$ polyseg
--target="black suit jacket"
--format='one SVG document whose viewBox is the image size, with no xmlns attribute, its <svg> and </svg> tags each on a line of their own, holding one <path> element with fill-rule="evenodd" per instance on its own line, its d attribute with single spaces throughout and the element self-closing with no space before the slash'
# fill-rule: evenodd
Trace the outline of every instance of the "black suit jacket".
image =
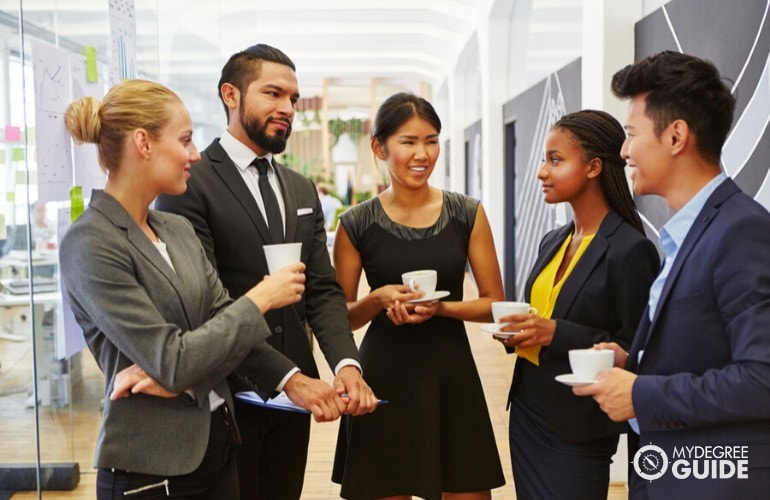
<svg viewBox="0 0 770 500">
<path fill-rule="evenodd" d="M 592 398 L 575 396 L 570 388 L 555 381 L 554 376 L 571 372 L 567 355 L 570 349 L 587 348 L 598 342 L 614 341 L 628 350 L 647 302 L 649 289 L 661 265 L 654 244 L 631 226 L 616 211 L 609 211 L 594 238 L 562 286 L 551 318 L 556 320 L 556 329 L 551 345 L 541 349 L 539 370 L 546 381 L 543 385 L 547 419 L 553 431 L 565 441 L 582 442 L 624 432 L 625 424 L 613 423 Z M 548 233 L 541 242 L 538 256 L 526 283 L 526 300 L 530 302 L 530 292 L 535 279 L 552 259 L 564 241 L 574 229 L 573 222 Z M 513 395 L 524 360 L 517 360 L 509 399 Z"/>
<path fill-rule="evenodd" d="M 231 381 L 234 390 L 255 390 L 264 397 L 272 395 L 279 382 L 295 366 L 308 376 L 319 376 L 312 352 L 311 333 L 315 335 L 329 364 L 333 368 L 344 358 L 359 359 L 357 350 L 349 324 L 344 293 L 336 281 L 327 248 L 323 214 L 315 187 L 311 181 L 299 174 L 273 162 L 280 185 L 285 207 L 285 242 L 302 242 L 301 260 L 306 264 L 306 291 L 300 303 L 266 313 L 266 318 L 272 333 L 268 341 L 275 349 L 251 356 L 237 369 Z M 156 201 L 156 209 L 177 213 L 189 219 L 230 295 L 237 299 L 269 273 L 262 246 L 269 240 L 269 231 L 257 204 L 236 166 L 216 139 L 202 154 L 201 160 L 193 165 L 186 193 L 179 196 L 160 196 Z"/>
</svg>

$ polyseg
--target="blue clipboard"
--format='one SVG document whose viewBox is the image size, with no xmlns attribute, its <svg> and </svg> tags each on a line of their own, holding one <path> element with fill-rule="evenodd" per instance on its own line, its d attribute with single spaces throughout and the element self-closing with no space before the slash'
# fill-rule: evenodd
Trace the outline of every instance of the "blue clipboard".
<svg viewBox="0 0 770 500">
<path fill-rule="evenodd" d="M 274 397 L 267 400 L 266 401 L 253 391 L 243 391 L 235 394 L 235 398 L 247 404 L 279 410 L 310 414 L 311 412 L 293 403 L 283 391 Z M 388 404 L 387 400 L 378 400 L 378 405 Z"/>
</svg>

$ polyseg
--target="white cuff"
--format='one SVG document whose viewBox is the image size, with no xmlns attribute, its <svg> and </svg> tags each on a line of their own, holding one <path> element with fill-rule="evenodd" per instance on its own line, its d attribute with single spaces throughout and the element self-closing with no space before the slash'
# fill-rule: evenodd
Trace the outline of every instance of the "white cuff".
<svg viewBox="0 0 770 500">
<path fill-rule="evenodd" d="M 339 374 L 339 372 L 343 367 L 348 366 L 354 366 L 358 369 L 361 374 L 363 374 L 362 368 L 359 362 L 351 358 L 344 358 L 338 363 L 334 369 L 335 376 Z"/>
<path fill-rule="evenodd" d="M 299 368 L 295 367 L 286 374 L 279 383 L 275 390 L 277 391 L 275 392 L 282 392 L 284 387 L 286 383 L 295 373 L 300 372 Z"/>
</svg>

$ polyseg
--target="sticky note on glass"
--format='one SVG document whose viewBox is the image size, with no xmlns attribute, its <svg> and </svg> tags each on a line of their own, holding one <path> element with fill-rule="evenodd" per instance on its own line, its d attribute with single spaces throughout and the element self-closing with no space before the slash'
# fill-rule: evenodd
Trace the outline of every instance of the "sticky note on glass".
<svg viewBox="0 0 770 500">
<path fill-rule="evenodd" d="M 25 157 L 25 152 L 24 148 L 18 147 L 17 148 L 13 148 L 12 155 L 12 161 L 24 161 Z"/>
<path fill-rule="evenodd" d="M 4 140 L 10 142 L 16 142 L 20 141 L 21 137 L 20 127 L 10 125 L 6 125 L 4 131 Z"/>
<path fill-rule="evenodd" d="M 98 82 L 98 75 L 96 53 L 96 48 L 92 46 L 83 46 L 83 55 L 85 56 L 86 64 L 86 77 L 88 82 L 93 83 Z"/>
<path fill-rule="evenodd" d="M 0 240 L 4 240 L 7 239 L 7 227 L 5 223 L 5 218 L 4 214 L 0 214 Z"/>
<path fill-rule="evenodd" d="M 75 222 L 76 219 L 83 213 L 84 209 L 84 202 L 82 194 L 82 186 L 72 186 L 70 189 L 70 212 L 71 222 Z"/>
</svg>

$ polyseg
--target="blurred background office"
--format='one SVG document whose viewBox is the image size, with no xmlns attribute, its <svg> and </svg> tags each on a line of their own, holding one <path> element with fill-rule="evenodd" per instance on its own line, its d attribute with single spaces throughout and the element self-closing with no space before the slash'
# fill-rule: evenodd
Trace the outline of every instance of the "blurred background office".
<svg viewBox="0 0 770 500">
<path fill-rule="evenodd" d="M 67 102 L 84 95 L 101 96 L 112 83 L 135 76 L 160 81 L 178 92 L 192 113 L 196 145 L 203 148 L 225 128 L 225 115 L 217 96 L 218 72 L 229 54 L 260 41 L 283 49 L 296 63 L 301 93 L 290 141 L 279 161 L 326 186 L 348 206 L 378 193 L 389 181 L 371 156 L 368 137 L 374 112 L 387 96 L 404 90 L 429 98 L 442 118 L 441 153 L 431 183 L 482 199 L 489 216 L 509 298 L 518 298 L 543 233 L 569 219 L 568 207 L 542 204 L 536 176 L 545 133 L 562 114 L 584 108 L 604 109 L 622 121 L 625 107 L 609 93 L 609 78 L 619 67 L 663 49 L 683 51 L 714 60 L 738 97 L 735 125 L 724 151 L 724 169 L 746 191 L 770 207 L 770 183 L 766 182 L 770 147 L 770 94 L 768 0 L 497 0 L 285 1 L 191 0 L 0 0 L 0 162 L 5 172 L 0 177 L 0 279 L 0 492 L 0 499 L 18 490 L 46 490 L 87 490 L 103 384 L 57 291 L 56 246 L 61 234 L 87 204 L 90 189 L 104 184 L 93 147 L 72 145 L 60 120 Z M 508 456 L 504 405 L 511 369 L 498 344 L 470 325 L 469 329 L 480 370 L 503 458 Z M 335 498 L 329 479 L 333 444 L 316 447 L 311 443 L 310 459 L 307 498 Z M 658 199 L 637 199 L 651 238 L 671 214 Z M 627 460 L 621 453 L 612 472 L 612 481 L 623 485 Z M 508 463 L 508 485 L 492 493 L 494 498 L 514 498 Z M 336 428 L 312 431 L 336 436 Z"/>
</svg>

